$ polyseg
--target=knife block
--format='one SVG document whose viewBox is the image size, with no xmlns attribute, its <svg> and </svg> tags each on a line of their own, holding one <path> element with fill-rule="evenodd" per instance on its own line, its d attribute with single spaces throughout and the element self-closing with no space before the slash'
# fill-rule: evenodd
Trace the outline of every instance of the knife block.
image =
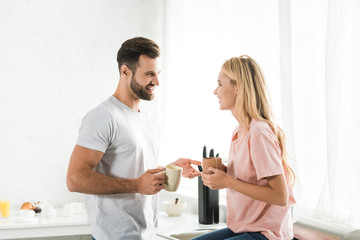
<svg viewBox="0 0 360 240">
<path fill-rule="evenodd" d="M 219 223 L 219 190 L 213 190 L 204 185 L 202 180 L 201 177 L 198 177 L 198 205 L 199 223 L 202 224 L 215 224 Z"/>
</svg>

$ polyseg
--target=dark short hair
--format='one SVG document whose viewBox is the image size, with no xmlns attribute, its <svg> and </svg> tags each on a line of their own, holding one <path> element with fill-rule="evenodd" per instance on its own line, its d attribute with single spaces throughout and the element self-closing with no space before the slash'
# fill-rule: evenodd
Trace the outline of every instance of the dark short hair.
<svg viewBox="0 0 360 240">
<path fill-rule="evenodd" d="M 151 58 L 156 58 L 160 56 L 160 50 L 158 45 L 153 41 L 149 39 L 142 37 L 135 37 L 124 42 L 119 50 L 117 54 L 117 59 L 119 71 L 120 71 L 122 65 L 126 65 L 133 73 L 135 73 L 137 64 L 139 59 L 140 55 L 145 55 Z"/>
</svg>

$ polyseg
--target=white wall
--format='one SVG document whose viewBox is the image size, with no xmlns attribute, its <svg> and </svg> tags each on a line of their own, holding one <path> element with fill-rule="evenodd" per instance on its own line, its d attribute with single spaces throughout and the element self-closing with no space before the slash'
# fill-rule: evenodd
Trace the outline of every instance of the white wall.
<svg viewBox="0 0 360 240">
<path fill-rule="evenodd" d="M 55 206 L 70 201 L 82 199 L 82 195 L 68 192 L 65 182 L 68 161 L 76 140 L 79 125 L 84 114 L 114 92 L 118 79 L 116 54 L 122 42 L 129 38 L 142 35 L 151 38 L 161 44 L 161 37 L 163 9 L 163 0 L 45 0 L 0 0 L 0 200 L 6 197 L 16 205 L 25 200 L 47 200 Z"/>
</svg>

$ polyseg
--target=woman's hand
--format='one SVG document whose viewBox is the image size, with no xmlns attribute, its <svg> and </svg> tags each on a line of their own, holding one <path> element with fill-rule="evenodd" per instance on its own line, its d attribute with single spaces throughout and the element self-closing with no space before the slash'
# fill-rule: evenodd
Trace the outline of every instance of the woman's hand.
<svg viewBox="0 0 360 240">
<path fill-rule="evenodd" d="M 230 187 L 229 186 L 229 184 L 232 178 L 223 171 L 210 167 L 209 167 L 206 172 L 205 171 L 202 175 L 203 184 L 214 190 L 226 188 Z"/>
<path fill-rule="evenodd" d="M 220 168 L 220 170 L 224 171 L 226 174 L 227 170 L 227 166 L 223 164 L 222 165 Z"/>
<path fill-rule="evenodd" d="M 173 164 L 179 166 L 183 168 L 183 171 L 182 176 L 185 177 L 192 179 L 193 178 L 201 175 L 201 173 L 193 168 L 192 165 L 201 165 L 201 161 L 194 160 L 186 158 L 180 158 L 171 164 Z"/>
</svg>

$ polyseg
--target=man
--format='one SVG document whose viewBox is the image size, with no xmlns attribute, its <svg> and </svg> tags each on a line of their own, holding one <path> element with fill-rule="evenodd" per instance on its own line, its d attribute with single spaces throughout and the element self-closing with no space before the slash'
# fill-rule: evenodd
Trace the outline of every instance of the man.
<svg viewBox="0 0 360 240">
<path fill-rule="evenodd" d="M 165 175 L 161 172 L 163 168 L 157 168 L 157 151 L 154 127 L 149 117 L 139 109 L 140 100 L 153 100 L 155 87 L 159 85 L 158 77 L 159 73 L 158 65 L 159 49 L 158 45 L 151 40 L 140 37 L 125 40 L 118 52 L 117 57 L 120 79 L 115 93 L 97 107 L 86 114 L 81 125 L 77 142 L 70 159 L 67 176 L 67 185 L 70 191 L 75 192 L 86 193 L 86 204 L 94 239 L 151 239 L 154 229 L 157 225 L 158 199 L 157 193 L 164 189 Z M 199 161 L 181 158 L 173 163 L 184 168 L 183 176 L 192 178 L 200 174 L 190 166 L 192 164 L 200 165 Z"/>
</svg>

